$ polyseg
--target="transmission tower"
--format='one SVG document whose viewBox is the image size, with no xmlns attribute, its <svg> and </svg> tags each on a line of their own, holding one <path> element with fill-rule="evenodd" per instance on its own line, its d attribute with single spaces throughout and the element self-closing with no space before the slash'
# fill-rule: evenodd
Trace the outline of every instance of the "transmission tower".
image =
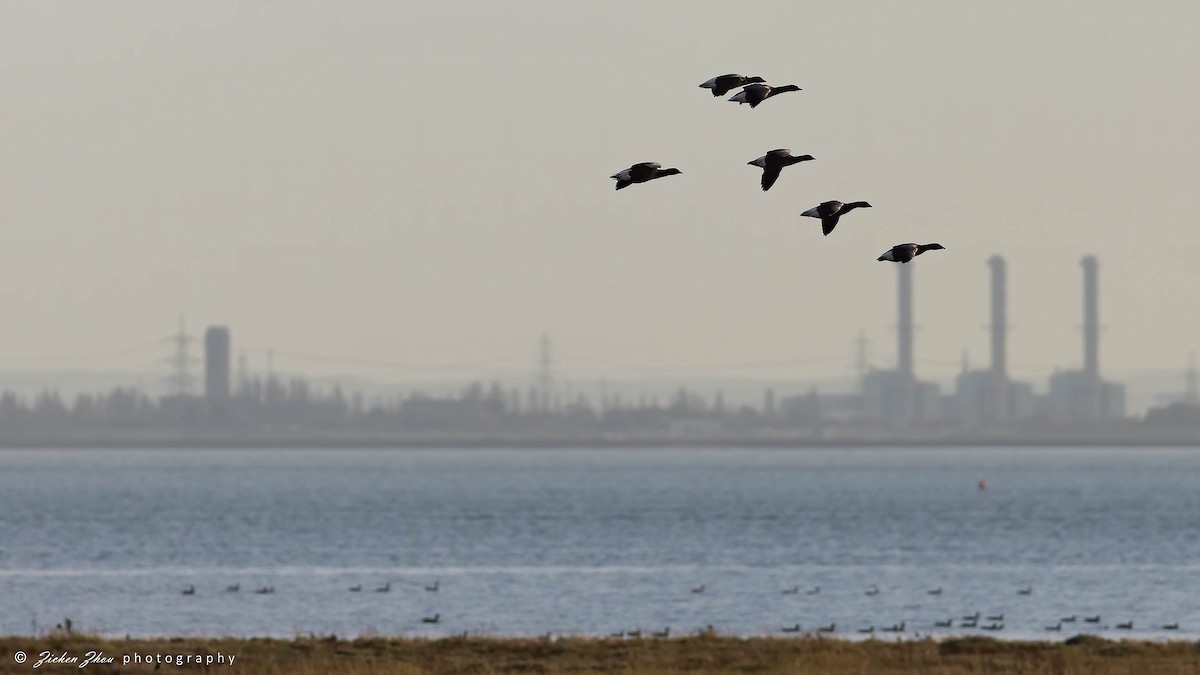
<svg viewBox="0 0 1200 675">
<path fill-rule="evenodd" d="M 248 379 L 247 358 L 245 352 L 243 351 L 239 353 L 238 364 L 238 374 L 239 390 L 242 391 L 246 390 L 248 386 Z"/>
<path fill-rule="evenodd" d="M 1200 404 L 1200 391 L 1198 391 L 1198 377 L 1194 352 L 1190 355 L 1189 368 L 1186 374 L 1186 382 L 1185 399 L 1186 403 L 1193 405 Z"/>
<path fill-rule="evenodd" d="M 539 342 L 538 359 L 537 384 L 542 409 L 548 409 L 552 394 L 553 383 L 552 372 L 552 347 L 550 337 L 544 333 Z"/>
<path fill-rule="evenodd" d="M 172 373 L 166 378 L 172 393 L 178 396 L 188 396 L 193 379 L 188 367 L 194 362 L 188 351 L 188 347 L 194 338 L 186 333 L 184 315 L 180 315 L 178 331 L 173 335 L 165 337 L 162 341 L 171 343 L 174 348 L 174 354 L 163 359 L 171 365 Z"/>
<path fill-rule="evenodd" d="M 861 390 L 869 368 L 869 363 L 868 350 L 869 344 L 864 332 L 860 331 L 859 335 L 856 341 L 856 359 L 855 361 L 858 384 Z"/>
</svg>

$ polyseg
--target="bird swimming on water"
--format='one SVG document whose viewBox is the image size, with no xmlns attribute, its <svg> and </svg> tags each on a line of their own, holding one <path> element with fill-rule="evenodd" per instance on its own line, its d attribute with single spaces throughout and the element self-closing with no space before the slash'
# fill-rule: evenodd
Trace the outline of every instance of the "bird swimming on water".
<svg viewBox="0 0 1200 675">
<path fill-rule="evenodd" d="M 810 161 L 814 159 L 811 155 L 792 156 L 789 149 L 775 149 L 747 164 L 763 168 L 761 183 L 763 191 L 767 191 L 777 180 L 783 168 L 804 161 Z"/>
<path fill-rule="evenodd" d="M 865 201 L 860 201 L 848 203 L 832 200 L 805 211 L 800 215 L 821 219 L 823 234 L 827 236 L 834 230 L 841 216 L 856 208 L 869 208 L 873 206 Z"/>
<path fill-rule="evenodd" d="M 901 263 L 907 263 L 917 256 L 929 250 L 943 250 L 945 247 L 937 243 L 933 243 L 921 245 L 913 243 L 897 244 L 877 258 L 877 261 L 889 261 Z"/>
<path fill-rule="evenodd" d="M 728 100 L 741 104 L 747 103 L 753 108 L 769 98 L 779 94 L 797 91 L 801 91 L 801 88 L 795 85 L 787 85 L 776 87 L 762 83 L 755 83 L 744 86 L 742 91 L 736 94 Z"/>
<path fill-rule="evenodd" d="M 615 189 L 620 190 L 634 183 L 642 183 L 665 176 L 681 174 L 682 172 L 676 168 L 662 168 L 659 162 L 642 162 L 634 165 L 611 176 L 616 182 Z"/>
<path fill-rule="evenodd" d="M 758 76 L 745 76 L 737 74 L 727 74 L 714 77 L 699 85 L 702 88 L 711 89 L 714 97 L 720 96 L 735 88 L 751 84 L 766 82 L 764 79 Z"/>
</svg>

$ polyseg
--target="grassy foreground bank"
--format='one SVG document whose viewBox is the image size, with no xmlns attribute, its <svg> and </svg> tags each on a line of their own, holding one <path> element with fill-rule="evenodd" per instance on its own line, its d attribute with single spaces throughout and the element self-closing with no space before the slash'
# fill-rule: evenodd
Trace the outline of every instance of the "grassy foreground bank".
<svg viewBox="0 0 1200 675">
<path fill-rule="evenodd" d="M 741 638 L 705 636 L 663 640 L 634 640 L 563 638 L 555 640 L 472 637 L 429 640 L 398 638 L 328 639 L 198 639 L 112 640 L 82 636 L 53 635 L 39 638 L 0 637 L 0 674 L 82 673 L 100 674 L 168 672 L 371 675 L 442 673 L 781 673 L 959 674 L 970 673 L 1024 673 L 1064 675 L 1152 674 L 1200 674 L 1200 642 L 1115 642 L 1089 637 L 1058 643 L 1000 641 L 987 638 L 893 642 L 875 641 L 856 642 L 810 638 Z M 113 662 L 95 662 L 79 667 L 89 652 L 100 652 Z M 46 651 L 67 662 L 34 665 Z M 26 653 L 23 664 L 17 652 Z"/>
</svg>

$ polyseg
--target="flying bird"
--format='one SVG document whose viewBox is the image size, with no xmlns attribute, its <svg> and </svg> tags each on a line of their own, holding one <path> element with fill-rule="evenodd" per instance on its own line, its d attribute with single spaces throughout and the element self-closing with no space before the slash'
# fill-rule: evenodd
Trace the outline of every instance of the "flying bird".
<svg viewBox="0 0 1200 675">
<path fill-rule="evenodd" d="M 797 91 L 802 89 L 795 85 L 787 85 L 776 87 L 761 83 L 753 83 L 745 86 L 742 91 L 727 100 L 737 102 L 740 104 L 747 103 L 753 108 L 767 99 L 773 96 L 783 93 Z"/>
<path fill-rule="evenodd" d="M 862 201 L 847 203 L 834 200 L 825 202 L 802 213 L 801 215 L 821 219 L 823 234 L 827 236 L 834 230 L 841 216 L 856 208 L 865 208 L 872 207 L 869 203 Z"/>
<path fill-rule="evenodd" d="M 763 156 L 752 161 L 747 164 L 762 168 L 763 172 L 761 182 L 763 191 L 767 191 L 777 180 L 783 168 L 801 162 L 815 159 L 810 155 L 792 156 L 789 149 L 777 149 L 768 152 Z"/>
<path fill-rule="evenodd" d="M 897 244 L 877 258 L 878 261 L 888 261 L 902 263 L 907 263 L 917 256 L 929 250 L 943 250 L 945 247 L 937 243 L 932 243 L 923 245 L 912 243 Z"/>
<path fill-rule="evenodd" d="M 745 76 L 737 74 L 727 74 L 714 77 L 699 85 L 702 88 L 711 89 L 714 97 L 720 96 L 735 88 L 750 84 L 766 82 L 763 78 L 756 76 Z"/>
<path fill-rule="evenodd" d="M 634 165 L 611 176 L 616 182 L 615 189 L 620 190 L 634 183 L 643 183 L 663 176 L 681 174 L 682 172 L 676 168 L 661 168 L 661 164 L 654 162 L 642 162 Z"/>
</svg>

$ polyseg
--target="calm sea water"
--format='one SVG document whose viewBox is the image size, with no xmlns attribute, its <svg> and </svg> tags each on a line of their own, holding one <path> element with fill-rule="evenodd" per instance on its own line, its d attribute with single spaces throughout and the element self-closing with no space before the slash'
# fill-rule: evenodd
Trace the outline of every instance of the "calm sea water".
<svg viewBox="0 0 1200 675">
<path fill-rule="evenodd" d="M 1111 637 L 1196 638 L 1200 633 L 1200 452 L 1177 449 L 702 450 L 137 450 L 0 451 L 0 634 L 32 634 L 70 617 L 78 628 L 115 636 L 198 635 L 392 634 L 605 635 L 624 630 L 691 632 L 711 624 L 719 633 L 769 635 L 799 623 L 806 631 L 834 622 L 839 635 L 861 638 L 860 629 L 905 623 L 907 636 L 977 633 L 1012 638 L 1057 639 L 1086 631 Z M 1004 616 L 1001 632 L 960 627 L 960 617 L 975 614 Z M 1059 634 L 1043 630 L 1074 614 Z M 954 628 L 934 627 L 951 618 Z"/>
</svg>

